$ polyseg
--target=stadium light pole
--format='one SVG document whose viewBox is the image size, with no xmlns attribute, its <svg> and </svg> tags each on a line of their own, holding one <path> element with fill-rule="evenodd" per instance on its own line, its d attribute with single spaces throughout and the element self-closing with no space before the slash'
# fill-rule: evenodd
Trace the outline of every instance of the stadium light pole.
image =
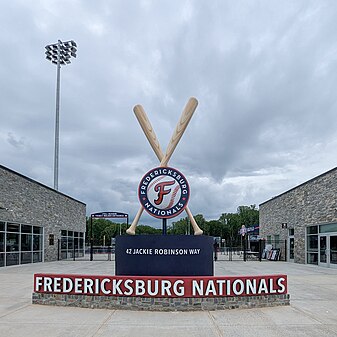
<svg viewBox="0 0 337 337">
<path fill-rule="evenodd" d="M 48 45 L 45 47 L 46 51 L 46 59 L 50 61 L 57 66 L 57 72 L 56 95 L 56 108 L 55 131 L 55 139 L 54 162 L 54 189 L 58 190 L 59 152 L 59 119 L 60 97 L 60 71 L 62 65 L 66 65 L 71 63 L 70 59 L 72 57 L 76 58 L 77 44 L 72 40 L 63 42 L 59 39 L 57 43 Z"/>
</svg>

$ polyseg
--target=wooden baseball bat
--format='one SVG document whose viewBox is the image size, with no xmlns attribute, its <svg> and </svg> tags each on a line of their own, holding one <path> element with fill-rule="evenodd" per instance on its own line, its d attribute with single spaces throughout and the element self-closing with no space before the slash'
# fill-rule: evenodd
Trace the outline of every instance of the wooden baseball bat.
<svg viewBox="0 0 337 337">
<path fill-rule="evenodd" d="M 183 111 L 175 130 L 167 147 L 165 155 L 161 160 L 160 166 L 163 167 L 167 166 L 168 162 L 172 155 L 183 134 L 186 129 L 188 124 L 192 117 L 197 107 L 198 103 L 197 99 L 193 97 L 191 97 L 188 101 Z"/>
<path fill-rule="evenodd" d="M 136 105 L 133 110 L 136 117 L 145 135 L 148 140 L 158 159 L 159 159 L 160 162 L 163 156 L 164 156 L 158 140 L 150 122 L 142 106 L 140 105 Z"/>
<path fill-rule="evenodd" d="M 196 108 L 198 103 L 195 98 L 191 98 L 188 102 L 184 110 L 177 126 L 172 136 L 165 157 L 161 149 L 157 138 L 153 128 L 144 110 L 141 105 L 134 106 L 134 112 L 150 144 L 158 158 L 161 162 L 160 166 L 167 166 L 167 164 L 183 134 Z M 191 222 L 194 231 L 194 235 L 200 235 L 204 233 L 199 227 L 196 222 L 188 206 L 186 206 L 185 210 Z M 130 227 L 126 232 L 129 234 L 134 235 L 137 224 L 141 215 L 143 211 L 143 207 L 141 206 L 136 215 Z"/>
</svg>

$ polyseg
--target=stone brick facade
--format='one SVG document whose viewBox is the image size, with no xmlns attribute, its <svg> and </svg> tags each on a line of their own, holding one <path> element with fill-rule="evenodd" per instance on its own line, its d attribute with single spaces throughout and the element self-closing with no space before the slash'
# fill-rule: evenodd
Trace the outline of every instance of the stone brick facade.
<svg viewBox="0 0 337 337">
<path fill-rule="evenodd" d="M 0 165 L 0 221 L 7 221 L 44 227 L 44 261 L 56 261 L 58 248 L 57 243 L 61 236 L 61 230 L 68 230 L 81 232 L 85 232 L 86 228 L 86 205 L 83 203 L 31 179 Z M 49 234 L 54 234 L 54 245 L 49 245 Z"/>
<path fill-rule="evenodd" d="M 188 311 L 215 310 L 234 309 L 281 306 L 290 305 L 290 294 L 275 295 L 226 297 L 202 298 L 157 298 L 135 297 L 121 297 L 99 296 L 76 295 L 62 294 L 32 293 L 32 304 L 78 307 L 97 309 L 114 309 L 131 310 L 154 311 Z"/>
<path fill-rule="evenodd" d="M 279 235 L 280 240 L 286 240 L 288 237 L 288 229 L 294 229 L 294 262 L 301 263 L 306 263 L 306 226 L 337 222 L 337 167 L 331 170 L 269 200 L 260 205 L 260 236 L 264 238 L 270 236 Z M 287 228 L 282 228 L 282 223 L 287 223 Z"/>
</svg>

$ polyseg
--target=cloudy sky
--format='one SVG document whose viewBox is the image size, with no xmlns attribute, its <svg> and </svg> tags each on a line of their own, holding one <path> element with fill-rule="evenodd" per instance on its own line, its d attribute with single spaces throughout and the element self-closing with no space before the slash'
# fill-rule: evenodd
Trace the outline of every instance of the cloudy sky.
<svg viewBox="0 0 337 337">
<path fill-rule="evenodd" d="M 144 107 L 164 151 L 189 96 L 197 97 L 199 105 L 169 164 L 183 172 L 188 179 L 191 187 L 190 209 L 195 214 L 202 213 L 207 220 L 216 219 L 224 212 L 235 212 L 238 205 L 259 204 L 303 182 L 337 166 L 337 1 L 282 1 L 138 0 L 57 0 L 1 0 L 0 5 L 0 164 L 49 186 L 53 187 L 56 67 L 45 59 L 44 47 L 48 44 L 74 39 L 78 46 L 77 58 L 61 70 L 60 141 L 59 191 L 87 203 L 87 213 L 102 211 L 116 211 L 129 213 L 132 220 L 139 207 L 137 188 L 142 175 L 159 163 L 139 126 L 131 108 L 138 103 Z M 159 225 L 159 220 L 143 215 L 140 222 Z"/>
</svg>

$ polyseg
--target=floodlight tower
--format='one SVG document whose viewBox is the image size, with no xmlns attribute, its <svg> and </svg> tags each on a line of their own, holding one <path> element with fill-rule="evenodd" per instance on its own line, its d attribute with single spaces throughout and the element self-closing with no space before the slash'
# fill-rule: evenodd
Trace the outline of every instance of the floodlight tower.
<svg viewBox="0 0 337 337">
<path fill-rule="evenodd" d="M 55 132 L 55 140 L 54 163 L 54 189 L 58 191 L 58 181 L 59 159 L 59 118 L 60 96 L 60 73 L 61 65 L 66 65 L 71 63 L 70 59 L 72 57 L 76 58 L 77 44 L 72 40 L 63 42 L 59 39 L 57 43 L 48 45 L 45 47 L 46 51 L 46 59 L 50 61 L 57 66 L 57 74 L 56 97 L 56 109 Z"/>
</svg>

